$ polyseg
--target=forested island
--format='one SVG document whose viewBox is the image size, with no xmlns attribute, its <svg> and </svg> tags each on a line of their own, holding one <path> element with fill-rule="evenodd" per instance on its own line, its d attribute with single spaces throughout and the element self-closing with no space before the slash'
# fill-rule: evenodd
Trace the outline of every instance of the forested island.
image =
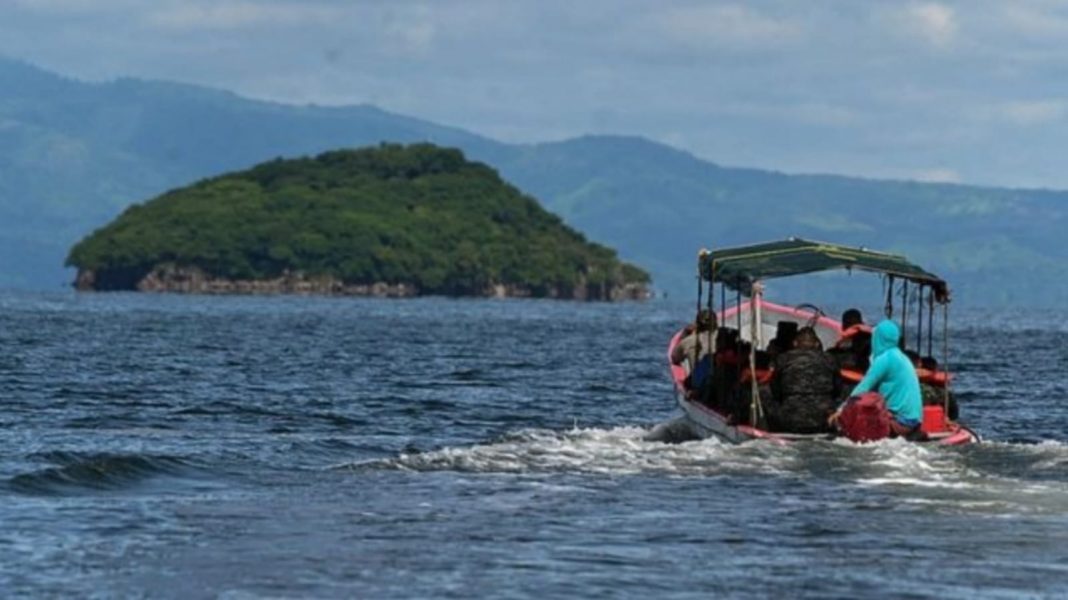
<svg viewBox="0 0 1068 600">
<path fill-rule="evenodd" d="M 245 170 L 203 180 L 126 209 L 118 218 L 73 246 L 66 263 L 77 268 L 77 290 L 127 290 L 200 293 L 302 293 L 389 296 L 445 295 L 450 296 L 507 296 L 594 300 L 640 299 L 647 295 L 648 273 L 618 259 L 614 250 L 591 242 L 502 179 L 493 168 L 466 159 L 461 151 L 427 144 L 383 144 L 378 147 L 327 152 L 312 158 L 276 159 Z"/>
</svg>

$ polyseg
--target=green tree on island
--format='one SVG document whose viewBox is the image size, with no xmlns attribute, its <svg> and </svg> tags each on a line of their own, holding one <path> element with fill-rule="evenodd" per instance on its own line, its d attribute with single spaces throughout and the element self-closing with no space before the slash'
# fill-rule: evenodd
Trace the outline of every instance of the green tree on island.
<svg viewBox="0 0 1068 600">
<path fill-rule="evenodd" d="M 374 148 L 332 151 L 313 158 L 277 159 L 243 171 L 207 179 L 127 209 L 120 217 L 75 245 L 66 263 L 92 275 L 94 289 L 134 289 L 145 276 L 162 265 L 194 267 L 213 277 L 235 280 L 264 280 L 295 273 L 311 277 L 330 277 L 347 284 L 408 284 L 421 294 L 486 295 L 493 286 L 505 286 L 533 296 L 607 298 L 621 286 L 644 286 L 650 279 L 644 271 L 619 261 L 613 250 L 590 242 L 481 163 L 467 161 L 460 151 L 426 144 L 404 145 L 384 144 Z"/>
</svg>

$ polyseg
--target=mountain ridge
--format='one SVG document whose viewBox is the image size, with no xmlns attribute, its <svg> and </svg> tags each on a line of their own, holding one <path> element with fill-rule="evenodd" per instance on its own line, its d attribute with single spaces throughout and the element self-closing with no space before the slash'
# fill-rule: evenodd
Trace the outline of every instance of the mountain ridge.
<svg viewBox="0 0 1068 600">
<path fill-rule="evenodd" d="M 946 277 L 968 298 L 980 298 L 982 303 L 1007 303 L 1035 296 L 1014 290 L 1040 289 L 1046 303 L 1068 302 L 1068 284 L 1058 232 L 1068 228 L 1068 193 L 1042 189 L 1019 189 L 859 178 L 832 174 L 792 174 L 771 170 L 724 166 L 639 136 L 591 135 L 550 142 L 511 144 L 367 105 L 321 107 L 256 100 L 212 88 L 130 78 L 100 83 L 80 82 L 23 64 L 17 68 L 0 61 L 0 159 L 0 239 L 0 285 L 7 287 L 53 287 L 72 279 L 60 266 L 66 247 L 134 202 L 143 201 L 173 187 L 275 158 L 307 156 L 330 150 L 396 142 L 428 142 L 460 149 L 472 159 L 485 162 L 592 240 L 616 248 L 622 258 L 650 269 L 659 288 L 685 293 L 692 288 L 694 254 L 700 247 L 730 245 L 796 236 L 903 252 Z"/>
</svg>

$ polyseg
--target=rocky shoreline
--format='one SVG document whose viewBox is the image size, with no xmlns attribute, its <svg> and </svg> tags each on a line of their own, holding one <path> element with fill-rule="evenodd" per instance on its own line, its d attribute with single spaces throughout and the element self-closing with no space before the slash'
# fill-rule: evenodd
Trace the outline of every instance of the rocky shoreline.
<svg viewBox="0 0 1068 600">
<path fill-rule="evenodd" d="M 314 295 L 392 298 L 413 298 L 421 295 L 417 286 L 411 284 L 378 282 L 367 284 L 350 284 L 330 276 L 310 276 L 294 271 L 272 279 L 238 280 L 212 276 L 199 268 L 170 265 L 159 265 L 140 278 L 123 272 L 99 272 L 89 269 L 79 270 L 74 285 L 75 289 L 83 292 L 106 291 L 136 291 L 140 292 L 218 295 Z M 514 285 L 492 284 L 480 290 L 467 290 L 456 296 L 492 298 L 542 298 L 583 301 L 632 301 L 649 299 L 652 295 L 645 284 L 628 284 L 619 286 L 587 285 L 581 282 L 572 287 L 558 287 L 550 289 L 548 293 L 536 294 L 529 288 Z"/>
</svg>

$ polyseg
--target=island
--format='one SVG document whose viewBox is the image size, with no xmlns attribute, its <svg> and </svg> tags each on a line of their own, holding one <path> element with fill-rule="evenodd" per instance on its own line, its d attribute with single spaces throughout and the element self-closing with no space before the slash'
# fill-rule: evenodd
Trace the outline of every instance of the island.
<svg viewBox="0 0 1068 600">
<path fill-rule="evenodd" d="M 271 160 L 248 169 L 203 180 L 126 209 L 119 217 L 74 245 L 66 262 L 77 269 L 75 288 L 84 291 L 130 291 L 217 294 L 317 294 L 404 297 L 427 295 L 494 297 L 527 297 L 590 300 L 642 299 L 648 295 L 649 274 L 620 260 L 612 249 L 592 242 L 503 179 L 491 167 L 466 159 L 460 150 L 426 144 L 384 144 L 368 148 L 330 151 L 314 157 Z"/>
</svg>

